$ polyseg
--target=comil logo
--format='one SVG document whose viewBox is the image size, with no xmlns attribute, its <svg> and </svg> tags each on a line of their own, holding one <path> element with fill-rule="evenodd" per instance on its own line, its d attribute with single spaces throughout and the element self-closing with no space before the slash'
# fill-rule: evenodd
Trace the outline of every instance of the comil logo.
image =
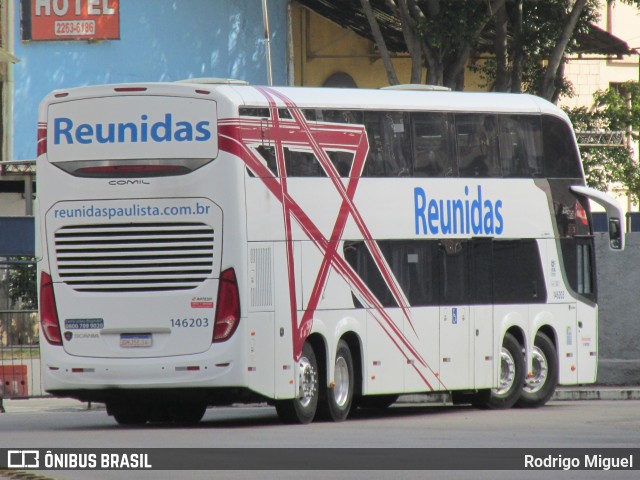
<svg viewBox="0 0 640 480">
<path fill-rule="evenodd" d="M 8 450 L 8 468 L 39 468 L 40 464 L 39 458 L 41 453 L 37 450 Z"/>
</svg>

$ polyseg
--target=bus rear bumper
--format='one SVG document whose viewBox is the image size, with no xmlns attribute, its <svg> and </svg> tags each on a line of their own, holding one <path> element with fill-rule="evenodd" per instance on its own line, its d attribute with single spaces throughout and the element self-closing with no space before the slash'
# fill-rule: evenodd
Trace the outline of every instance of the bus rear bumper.
<svg viewBox="0 0 640 480">
<path fill-rule="evenodd" d="M 44 387 L 46 391 L 53 394 L 57 392 L 105 390 L 112 389 L 125 390 L 193 388 L 244 387 L 246 382 L 240 362 L 225 360 L 218 362 L 207 354 L 184 357 L 110 359 L 82 357 L 60 359 L 60 361 L 50 358 L 42 370 Z"/>
</svg>

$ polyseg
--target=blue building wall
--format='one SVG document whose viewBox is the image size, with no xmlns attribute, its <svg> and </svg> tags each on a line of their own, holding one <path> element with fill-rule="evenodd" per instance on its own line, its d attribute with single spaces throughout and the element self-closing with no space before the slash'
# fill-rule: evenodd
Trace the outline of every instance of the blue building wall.
<svg viewBox="0 0 640 480">
<path fill-rule="evenodd" d="M 14 53 L 21 61 L 14 66 L 13 122 L 13 156 L 15 160 L 35 159 L 37 113 L 39 103 L 50 90 L 96 84 L 147 81 L 172 81 L 194 77 L 218 77 L 242 79 L 254 84 L 267 84 L 267 74 L 261 0 L 120 0 L 120 40 L 99 43 L 77 42 L 22 42 L 20 38 L 20 0 L 13 0 L 15 29 Z M 274 85 L 285 85 L 287 81 L 287 0 L 269 0 L 270 34 Z"/>
</svg>

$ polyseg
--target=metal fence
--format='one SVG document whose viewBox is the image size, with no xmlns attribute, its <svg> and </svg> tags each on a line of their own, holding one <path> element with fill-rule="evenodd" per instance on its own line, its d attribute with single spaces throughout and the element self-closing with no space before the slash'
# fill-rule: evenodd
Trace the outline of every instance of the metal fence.
<svg viewBox="0 0 640 480">
<path fill-rule="evenodd" d="M 16 398 L 42 395 L 41 387 L 39 341 L 39 326 L 37 306 L 36 263 L 33 257 L 0 257 L 0 398 Z"/>
</svg>

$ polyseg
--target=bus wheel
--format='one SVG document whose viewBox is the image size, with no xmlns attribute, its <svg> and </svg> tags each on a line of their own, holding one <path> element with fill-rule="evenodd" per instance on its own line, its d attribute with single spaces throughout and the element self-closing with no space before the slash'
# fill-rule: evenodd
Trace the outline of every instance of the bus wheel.
<svg viewBox="0 0 640 480">
<path fill-rule="evenodd" d="M 111 414 L 119 425 L 145 425 L 149 419 L 149 409 L 142 405 L 130 404 L 116 404 L 114 405 L 108 405 L 107 411 L 110 416 Z"/>
<path fill-rule="evenodd" d="M 519 399 L 516 406 L 527 408 L 536 408 L 545 404 L 552 396 L 556 387 L 558 376 L 558 366 L 557 353 L 552 341 L 543 332 L 538 332 L 535 338 L 534 347 L 531 353 L 532 357 L 532 375 L 526 380 Z"/>
<path fill-rule="evenodd" d="M 305 343 L 303 347 L 301 356 L 296 367 L 298 378 L 298 391 L 296 397 L 292 399 L 277 401 L 275 404 L 278 415 L 281 420 L 286 423 L 296 423 L 305 424 L 309 423 L 314 419 L 318 405 L 319 391 L 318 369 L 316 357 L 312 347 L 309 343 Z"/>
<path fill-rule="evenodd" d="M 525 366 L 524 357 L 522 353 L 522 348 L 513 335 L 507 333 L 504 338 L 500 356 L 500 371 L 499 384 L 498 388 L 491 390 L 486 401 L 483 406 L 490 409 L 506 409 L 511 407 L 516 403 L 520 396 L 525 378 Z"/>
<path fill-rule="evenodd" d="M 340 340 L 337 347 L 335 363 L 334 383 L 333 387 L 327 389 L 319 412 L 322 418 L 338 422 L 346 419 L 350 411 L 352 405 L 354 393 L 354 369 L 352 357 L 350 350 L 347 344 L 344 340 Z"/>
</svg>

